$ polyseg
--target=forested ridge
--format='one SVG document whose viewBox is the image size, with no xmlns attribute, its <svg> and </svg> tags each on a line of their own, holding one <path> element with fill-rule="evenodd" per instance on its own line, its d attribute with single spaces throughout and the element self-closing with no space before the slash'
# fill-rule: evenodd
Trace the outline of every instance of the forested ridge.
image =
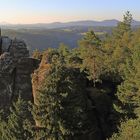
<svg viewBox="0 0 140 140">
<path fill-rule="evenodd" d="M 24 100 L 21 96 L 15 97 L 10 105 L 1 107 L 0 116 L 0 139 L 3 140 L 139 140 L 140 138 L 140 28 L 134 31 L 131 26 L 132 16 L 130 12 L 126 12 L 123 17 L 123 21 L 118 23 L 118 24 L 113 30 L 111 34 L 107 34 L 104 39 L 100 39 L 93 30 L 89 30 L 83 37 L 82 39 L 78 40 L 78 47 L 71 49 L 63 43 L 57 48 L 50 48 L 41 52 L 37 50 L 33 51 L 32 58 L 40 60 L 40 65 L 34 72 L 32 75 L 33 95 L 33 100 L 31 101 Z"/>
</svg>

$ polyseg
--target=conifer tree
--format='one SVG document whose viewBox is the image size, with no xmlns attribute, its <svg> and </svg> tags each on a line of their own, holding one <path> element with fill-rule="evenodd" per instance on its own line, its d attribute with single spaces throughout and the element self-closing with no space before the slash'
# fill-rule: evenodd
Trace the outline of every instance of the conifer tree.
<svg viewBox="0 0 140 140">
<path fill-rule="evenodd" d="M 42 135 L 37 134 L 38 139 L 42 139 L 43 137 L 43 140 L 51 139 L 58 140 L 63 140 L 67 137 L 69 137 L 78 134 L 82 134 L 89 129 L 90 131 L 91 126 L 90 119 L 89 121 L 86 112 L 86 106 L 85 85 L 80 84 L 81 80 L 81 76 L 79 70 L 65 67 L 65 65 L 64 61 L 62 61 L 61 55 L 56 53 L 52 55 L 51 60 L 51 69 L 46 77 L 43 85 L 39 91 L 38 90 L 37 100 L 34 106 L 33 111 L 34 119 L 36 120 L 36 124 L 38 128 L 42 131 Z"/>
<path fill-rule="evenodd" d="M 131 41 L 133 37 L 131 26 L 132 18 L 132 16 L 129 11 L 127 11 L 124 16 L 123 19 L 123 21 L 118 23 L 117 27 L 114 29 L 112 34 L 107 38 L 106 39 L 103 44 L 103 49 L 105 53 L 104 61 L 106 69 L 106 71 L 112 75 L 116 81 L 120 82 L 122 79 L 123 71 L 126 61 L 126 60 L 131 54 L 131 47 L 132 49 Z"/>
<path fill-rule="evenodd" d="M 118 39 L 123 39 L 121 38 L 125 35 L 123 34 L 129 33 L 133 30 L 131 30 L 132 16 L 131 14 L 128 10 L 124 15 L 123 17 L 123 21 L 118 23 L 118 24 L 113 33 L 114 37 Z"/>
<path fill-rule="evenodd" d="M 1 136 L 0 136 L 2 140 L 32 140 L 33 138 L 32 132 L 29 129 L 28 124 L 29 126 L 31 116 L 29 115 L 31 115 L 28 110 L 28 104 L 19 97 L 17 101 L 14 104 L 13 102 L 13 107 L 10 108 L 10 115 L 8 117 L 7 121 L 2 121 L 2 122 L 0 126 L 0 131 L 3 131 L 1 132 L 0 132 Z M 28 130 L 27 128 L 28 127 Z"/>
<path fill-rule="evenodd" d="M 139 108 L 140 106 L 140 98 L 139 94 L 140 88 L 140 68 L 139 70 L 140 66 L 140 46 L 138 45 L 133 48 L 131 57 L 128 58 L 127 61 L 126 65 L 124 69 L 124 76 L 123 78 L 124 82 L 119 86 L 118 90 L 118 94 L 117 94 L 119 98 L 125 106 L 127 108 L 125 108 L 128 113 L 132 113 L 136 106 L 136 108 Z"/>
<path fill-rule="evenodd" d="M 89 80 L 92 80 L 94 84 L 95 87 L 95 84 L 99 79 L 102 69 L 103 65 L 102 61 L 103 55 L 103 53 L 101 49 L 101 40 L 95 35 L 94 31 L 90 31 L 88 32 L 87 32 L 85 36 L 84 36 L 82 40 L 79 41 L 79 43 L 80 49 L 79 47 L 80 52 L 80 56 L 83 61 L 83 63 L 81 67 L 88 75 Z"/>
</svg>

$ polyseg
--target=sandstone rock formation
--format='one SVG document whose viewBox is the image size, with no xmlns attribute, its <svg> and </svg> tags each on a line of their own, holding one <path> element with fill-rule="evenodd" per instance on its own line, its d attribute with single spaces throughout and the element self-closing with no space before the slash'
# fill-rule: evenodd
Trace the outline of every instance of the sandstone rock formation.
<svg viewBox="0 0 140 140">
<path fill-rule="evenodd" d="M 36 100 L 38 91 L 41 87 L 42 84 L 44 80 L 46 75 L 48 74 L 46 73 L 49 73 L 50 64 L 48 62 L 48 58 L 49 60 L 48 56 L 48 52 L 46 52 L 48 51 L 44 52 L 44 54 L 39 66 L 38 69 L 36 69 L 32 75 L 32 81 L 33 93 L 34 103 L 37 104 L 38 104 Z"/>
<path fill-rule="evenodd" d="M 0 107 L 3 106 L 8 105 L 12 100 L 20 95 L 23 98 L 27 100 L 31 100 L 32 98 L 32 92 L 31 77 L 31 73 L 37 68 L 38 62 L 36 59 L 33 59 L 29 57 L 29 52 L 26 45 L 23 41 L 15 39 L 13 40 L 7 37 L 0 37 Z"/>
</svg>

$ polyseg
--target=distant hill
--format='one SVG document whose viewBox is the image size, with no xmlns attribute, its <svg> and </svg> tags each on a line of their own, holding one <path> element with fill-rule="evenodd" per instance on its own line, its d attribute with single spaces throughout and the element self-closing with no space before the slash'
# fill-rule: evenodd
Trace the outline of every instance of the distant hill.
<svg viewBox="0 0 140 140">
<path fill-rule="evenodd" d="M 111 20 L 97 21 L 93 21 L 88 20 L 84 21 L 76 21 L 64 23 L 59 22 L 47 24 L 36 24 L 36 26 L 51 28 L 62 28 L 66 27 L 79 26 L 88 26 L 86 27 L 91 26 L 116 26 L 119 21 L 115 20 Z"/>
<path fill-rule="evenodd" d="M 78 21 L 63 23 L 58 22 L 54 23 L 46 24 L 33 24 L 13 25 L 8 23 L 2 22 L 0 26 L 1 26 L 2 30 L 2 35 L 10 36 L 12 38 L 19 38 L 25 40 L 25 41 L 28 45 L 28 46 L 31 51 L 31 52 L 35 49 L 43 50 L 49 47 L 55 48 L 59 46 L 60 43 L 63 43 L 67 45 L 72 48 L 74 48 L 78 46 L 77 44 L 77 40 L 81 39 L 84 34 L 90 29 L 94 30 L 94 31 L 100 38 L 104 38 L 105 34 L 107 33 L 111 33 L 113 28 L 116 26 L 119 21 L 114 19 L 113 20 L 95 21 Z M 140 27 L 140 21 L 133 20 L 132 23 L 134 28 L 135 27 Z"/>
<path fill-rule="evenodd" d="M 29 24 L 11 24 L 4 22 L 0 23 L 0 26 L 3 28 L 26 28 L 30 29 L 43 28 L 49 29 L 58 28 L 62 28 L 76 26 L 87 26 L 85 27 L 91 26 L 95 27 L 96 26 L 113 27 L 116 26 L 119 21 L 115 19 L 110 19 L 112 20 L 95 21 L 91 20 L 80 21 L 64 22 L 66 23 L 62 22 L 46 23 Z M 132 22 L 132 26 L 140 26 L 140 21 L 133 20 Z"/>
</svg>

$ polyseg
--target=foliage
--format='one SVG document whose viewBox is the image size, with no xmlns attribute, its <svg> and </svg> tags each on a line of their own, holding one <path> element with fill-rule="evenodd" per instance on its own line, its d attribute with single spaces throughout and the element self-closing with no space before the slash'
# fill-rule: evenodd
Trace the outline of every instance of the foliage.
<svg viewBox="0 0 140 140">
<path fill-rule="evenodd" d="M 112 140 L 139 140 L 140 138 L 140 120 L 138 119 L 132 119 L 128 120 L 126 122 L 122 122 L 120 127 L 119 129 L 119 133 L 117 133 L 113 134 L 112 138 L 109 139 Z"/>
<path fill-rule="evenodd" d="M 123 21 L 118 23 L 117 27 L 113 30 L 112 34 L 108 37 L 106 39 L 103 44 L 103 49 L 105 53 L 105 57 L 104 61 L 105 67 L 105 72 L 111 74 L 115 81 L 119 81 L 119 83 L 122 79 L 123 71 L 126 61 L 127 58 L 131 55 L 130 50 L 131 47 L 133 47 L 129 45 L 132 43 L 130 43 L 133 37 L 132 36 L 131 21 L 132 23 L 132 15 L 128 12 L 125 13 Z"/>
<path fill-rule="evenodd" d="M 39 50 L 35 49 L 37 50 L 34 50 L 32 56 L 33 58 L 41 60 L 42 58 L 42 54 Z"/>
<path fill-rule="evenodd" d="M 119 129 L 119 132 L 113 135 L 111 139 L 112 140 L 135 140 L 139 140 L 140 138 L 139 132 L 140 128 L 139 129 L 140 117 L 140 100 L 139 96 L 140 86 L 140 69 L 139 71 L 140 65 L 140 49 L 139 30 L 136 30 L 138 31 L 132 33 L 130 26 L 131 20 L 132 20 L 131 15 L 128 11 L 125 17 L 124 15 L 124 21 L 123 25 L 125 25 L 125 29 L 123 26 L 123 34 L 121 34 L 123 38 L 124 44 L 127 44 L 127 50 L 129 50 L 129 51 L 128 55 L 124 53 L 125 58 L 123 62 L 123 66 L 121 70 L 122 75 L 121 73 L 122 80 L 121 84 L 118 87 L 117 93 L 116 95 L 121 103 L 122 104 L 118 106 L 122 108 L 122 112 L 128 119 L 127 121 L 121 122 L 121 125 Z M 130 36 L 130 38 L 124 38 L 124 34 L 125 36 L 126 34 Z M 118 42 L 121 44 L 123 44 L 123 42 Z M 120 61 L 119 64 L 121 63 Z"/>
<path fill-rule="evenodd" d="M 128 58 L 126 64 L 124 71 L 124 78 L 123 76 L 124 81 L 122 83 L 118 88 L 118 92 L 117 94 L 120 100 L 124 104 L 125 108 L 129 114 L 130 113 L 133 112 L 134 108 L 136 108 L 140 106 L 140 99 L 139 94 L 140 88 L 139 84 L 140 86 L 140 75 L 139 77 L 140 73 L 140 46 L 138 45 L 133 48 L 131 57 Z"/>
<path fill-rule="evenodd" d="M 95 83 L 98 81 L 102 71 L 103 61 L 102 62 L 103 58 L 103 53 L 101 49 L 101 40 L 97 37 L 93 31 L 88 31 L 90 32 L 87 32 L 83 39 L 79 41 L 79 45 L 80 47 L 79 49 L 80 53 L 80 57 L 83 61 L 82 66 L 81 64 L 81 69 L 88 74 L 88 76 L 89 80 L 93 80 L 94 85 L 95 87 Z"/>
<path fill-rule="evenodd" d="M 14 104 L 13 102 L 13 106 L 10 109 L 10 114 L 7 119 L 7 121 L 3 121 L 3 119 L 0 126 L 0 139 L 5 140 L 29 140 L 33 139 L 33 136 L 32 131 L 30 131 L 28 126 L 30 122 L 31 116 L 31 115 L 28 110 L 28 105 L 26 101 L 24 101 L 19 97 L 17 101 Z"/>
<path fill-rule="evenodd" d="M 65 139 L 66 136 L 72 136 L 76 134 L 81 134 L 88 129 L 90 129 L 91 125 L 90 122 L 87 117 L 86 110 L 86 104 L 85 87 L 86 86 L 81 83 L 80 85 L 80 81 L 82 77 L 82 76 L 78 70 L 73 68 L 67 68 L 64 61 L 63 60 L 63 55 L 61 55 L 60 50 L 58 50 L 59 52 L 50 51 L 51 56 L 50 59 L 51 65 L 51 69 L 49 73 L 46 77 L 43 85 L 39 91 L 38 90 L 37 99 L 33 109 L 33 114 L 35 121 L 36 119 L 37 126 L 45 130 L 45 135 L 41 134 L 44 139 Z"/>
</svg>

